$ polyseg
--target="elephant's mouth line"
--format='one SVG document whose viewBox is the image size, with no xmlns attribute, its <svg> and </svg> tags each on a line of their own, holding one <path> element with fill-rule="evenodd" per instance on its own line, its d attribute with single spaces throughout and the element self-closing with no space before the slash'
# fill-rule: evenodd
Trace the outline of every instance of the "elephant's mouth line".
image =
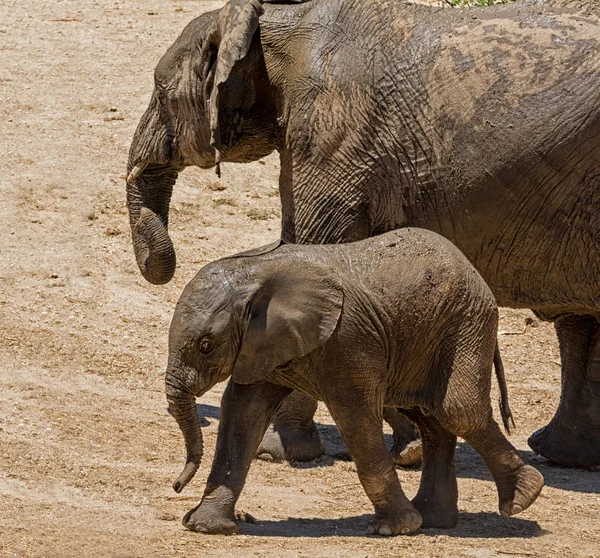
<svg viewBox="0 0 600 558">
<path fill-rule="evenodd" d="M 154 163 L 150 161 L 140 161 L 134 165 L 132 169 L 127 176 L 126 179 L 127 184 L 131 184 L 136 180 L 141 177 L 148 167 L 154 164 L 161 166 L 164 166 L 159 163 Z M 213 169 L 216 165 L 214 160 L 209 160 L 201 162 L 196 161 L 188 163 L 183 163 L 179 165 L 174 165 L 174 167 L 177 172 L 181 172 L 185 168 L 189 166 L 195 166 L 204 170 Z"/>
</svg>

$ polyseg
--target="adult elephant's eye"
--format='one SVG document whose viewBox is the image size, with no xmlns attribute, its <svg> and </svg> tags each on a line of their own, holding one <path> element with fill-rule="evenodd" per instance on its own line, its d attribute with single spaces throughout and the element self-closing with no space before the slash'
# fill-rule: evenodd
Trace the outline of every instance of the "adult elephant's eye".
<svg viewBox="0 0 600 558">
<path fill-rule="evenodd" d="M 204 337 L 200 340 L 199 344 L 199 348 L 201 353 L 206 354 L 210 352 L 212 350 L 213 344 L 212 340 L 208 337 Z"/>
</svg>

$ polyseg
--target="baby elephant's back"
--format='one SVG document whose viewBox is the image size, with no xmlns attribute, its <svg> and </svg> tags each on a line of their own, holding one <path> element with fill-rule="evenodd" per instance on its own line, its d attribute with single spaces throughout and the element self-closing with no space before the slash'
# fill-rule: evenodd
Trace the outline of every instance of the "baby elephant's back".
<svg viewBox="0 0 600 558">
<path fill-rule="evenodd" d="M 497 307 L 493 294 L 477 271 L 459 249 L 441 235 L 423 229 L 405 228 L 364 241 L 363 272 L 370 289 L 377 294 L 386 310 L 406 327 L 411 327 L 414 334 L 421 327 L 431 330 L 432 324 L 446 329 L 451 323 L 485 321 L 496 320 Z"/>
</svg>

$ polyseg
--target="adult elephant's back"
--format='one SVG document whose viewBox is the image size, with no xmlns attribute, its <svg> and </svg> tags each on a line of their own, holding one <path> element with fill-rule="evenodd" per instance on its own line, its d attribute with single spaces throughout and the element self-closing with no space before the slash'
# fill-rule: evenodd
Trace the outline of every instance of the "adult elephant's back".
<svg viewBox="0 0 600 558">
<path fill-rule="evenodd" d="M 433 143 L 438 164 L 432 171 L 432 178 L 414 205 L 415 224 L 438 223 L 441 231 L 465 252 L 489 284 L 501 305 L 530 308 L 552 317 L 565 313 L 600 310 L 600 298 L 596 285 L 600 270 L 599 234 L 600 196 L 596 195 L 600 184 L 600 20 L 597 12 L 583 19 L 580 13 L 559 12 L 555 14 L 517 10 L 517 18 L 501 17 L 513 13 L 509 5 L 499 10 L 485 10 L 475 23 L 469 22 L 457 26 L 441 40 L 440 54 L 428 75 L 425 114 L 438 132 Z M 432 213 L 430 207 L 448 208 L 441 223 Z"/>
<path fill-rule="evenodd" d="M 522 3 L 478 10 L 437 10 L 398 3 L 351 3 L 347 9 L 326 8 L 319 1 L 295 26 L 288 45 L 271 47 L 284 6 L 268 14 L 262 30 L 267 68 L 278 68 L 281 58 L 297 53 L 293 79 L 280 84 L 286 113 L 281 182 L 285 239 L 297 242 L 344 242 L 412 224 L 437 231 L 456 243 L 478 268 L 503 306 L 526 307 L 548 315 L 600 308 L 594 280 L 600 270 L 597 236 L 600 199 L 595 196 L 600 164 L 600 25 L 597 11 L 557 10 Z"/>
</svg>

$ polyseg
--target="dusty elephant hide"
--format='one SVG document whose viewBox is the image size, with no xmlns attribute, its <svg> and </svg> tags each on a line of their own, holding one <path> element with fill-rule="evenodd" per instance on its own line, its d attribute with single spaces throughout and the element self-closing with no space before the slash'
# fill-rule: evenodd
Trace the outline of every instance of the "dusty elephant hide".
<svg viewBox="0 0 600 558">
<path fill-rule="evenodd" d="M 157 65 L 153 98 L 139 125 L 130 149 L 128 199 L 136 257 L 143 274 L 154 283 L 167 282 L 175 272 L 175 255 L 167 230 L 169 199 L 178 173 L 187 165 L 209 167 L 220 161 L 248 162 L 278 149 L 281 156 L 282 237 L 289 243 L 336 243 L 360 239 L 403 226 L 418 226 L 438 232 L 454 242 L 474 264 L 503 306 L 530 308 L 543 318 L 555 320 L 563 357 L 563 399 L 554 421 L 531 440 L 535 450 L 559 462 L 579 466 L 600 465 L 600 346 L 599 302 L 596 283 L 600 268 L 597 186 L 600 178 L 600 11 L 590 2 L 520 2 L 483 9 L 443 10 L 397 2 L 313 1 L 298 5 L 261 5 L 255 0 L 243 0 L 195 19 Z"/>
<path fill-rule="evenodd" d="M 215 383 L 232 377 L 222 399 L 221 421 L 213 465 L 201 503 L 184 517 L 184 525 L 191 530 L 216 534 L 237 533 L 234 510 L 254 454 L 275 411 L 294 389 L 325 402 L 348 446 L 362 484 L 376 511 L 367 533 L 385 535 L 406 534 L 422 527 L 454 527 L 458 520 L 458 496 L 454 465 L 456 435 L 463 437 L 484 457 L 497 485 L 501 515 L 516 515 L 531 505 L 544 486 L 541 474 L 525 463 L 494 422 L 490 402 L 491 368 L 494 361 L 502 395 L 501 417 L 508 426 L 510 412 L 496 336 L 498 317 L 495 299 L 481 277 L 458 250 L 444 238 L 427 230 L 408 228 L 359 242 L 327 246 L 286 245 L 212 263 L 202 268 L 183 291 L 171 322 L 166 387 L 167 398 L 185 439 L 187 454 L 185 469 L 172 486 L 179 493 L 200 466 L 203 440 L 194 398 L 205 394 Z M 408 415 L 419 427 L 423 438 L 424 463 L 420 489 L 411 504 L 402 490 L 382 434 L 383 408 L 394 408 Z"/>
</svg>

